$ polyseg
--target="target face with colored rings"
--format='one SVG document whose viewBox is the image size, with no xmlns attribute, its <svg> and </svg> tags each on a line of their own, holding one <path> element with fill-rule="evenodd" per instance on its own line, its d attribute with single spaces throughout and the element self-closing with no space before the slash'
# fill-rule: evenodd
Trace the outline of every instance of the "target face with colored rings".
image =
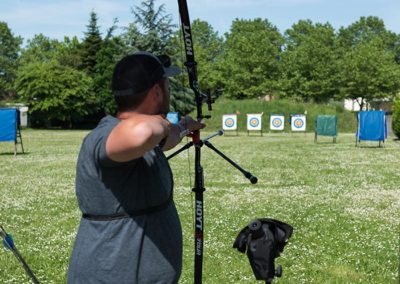
<svg viewBox="0 0 400 284">
<path fill-rule="evenodd" d="M 278 128 L 279 127 L 282 125 L 282 120 L 279 118 L 274 118 L 272 122 L 272 124 L 273 126 Z"/>
<path fill-rule="evenodd" d="M 251 127 L 257 127 L 259 124 L 260 123 L 258 118 L 253 117 L 253 118 L 250 119 L 249 123 Z"/>
<path fill-rule="evenodd" d="M 294 126 L 297 128 L 302 128 L 304 126 L 304 122 L 303 119 L 300 119 L 298 118 L 294 120 Z"/>
<path fill-rule="evenodd" d="M 225 119 L 225 125 L 229 128 L 233 127 L 235 123 L 234 119 L 232 118 L 229 118 Z"/>
</svg>

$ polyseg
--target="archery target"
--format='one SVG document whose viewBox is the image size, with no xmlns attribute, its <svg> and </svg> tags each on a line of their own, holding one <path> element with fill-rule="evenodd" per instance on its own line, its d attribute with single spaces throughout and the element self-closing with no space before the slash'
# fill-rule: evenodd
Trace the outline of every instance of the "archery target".
<svg viewBox="0 0 400 284">
<path fill-rule="evenodd" d="M 273 130 L 284 130 L 284 116 L 278 115 L 271 115 L 270 120 L 270 129 Z"/>
<path fill-rule="evenodd" d="M 261 118 L 262 114 L 247 114 L 247 130 L 261 130 L 262 123 L 261 122 Z"/>
<path fill-rule="evenodd" d="M 306 116 L 304 115 L 293 115 L 291 119 L 291 130 L 294 131 L 305 131 L 306 129 Z"/>
<path fill-rule="evenodd" d="M 237 115 L 235 114 L 231 115 L 223 115 L 222 122 L 223 131 L 224 130 L 236 130 L 237 128 Z"/>
</svg>

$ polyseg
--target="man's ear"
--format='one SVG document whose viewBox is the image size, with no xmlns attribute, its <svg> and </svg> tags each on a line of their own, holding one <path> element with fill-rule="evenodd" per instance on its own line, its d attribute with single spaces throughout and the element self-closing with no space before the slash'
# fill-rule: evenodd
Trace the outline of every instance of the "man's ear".
<svg viewBox="0 0 400 284">
<path fill-rule="evenodd" d="M 151 99 L 152 100 L 156 100 L 159 96 L 159 92 L 160 92 L 158 84 L 156 84 L 152 86 L 148 93 L 148 94 Z"/>
<path fill-rule="evenodd" d="M 152 90 L 157 97 L 162 96 L 162 89 L 159 84 L 155 84 L 152 88 Z"/>
</svg>

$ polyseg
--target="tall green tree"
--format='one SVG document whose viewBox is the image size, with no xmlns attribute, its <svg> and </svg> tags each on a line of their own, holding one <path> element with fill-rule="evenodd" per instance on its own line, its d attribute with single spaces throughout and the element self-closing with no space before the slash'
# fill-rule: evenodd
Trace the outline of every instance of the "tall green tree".
<svg viewBox="0 0 400 284">
<path fill-rule="evenodd" d="M 21 66 L 35 62 L 49 62 L 54 60 L 65 66 L 71 67 L 75 69 L 79 69 L 82 64 L 81 45 L 78 40 L 76 36 L 71 38 L 67 37 L 64 37 L 64 41 L 59 41 L 55 39 L 51 39 L 43 34 L 36 34 L 32 39 L 28 40 L 27 45 L 22 49 L 21 54 L 18 60 L 18 65 Z"/>
<path fill-rule="evenodd" d="M 333 98 L 339 94 L 338 85 L 338 61 L 337 59 L 338 55 L 336 51 L 337 47 L 335 31 L 330 24 L 322 24 L 318 23 L 314 24 L 309 20 L 301 20 L 285 32 L 286 45 L 282 57 L 282 62 L 284 66 L 282 87 L 286 96 L 299 99 L 306 101 L 325 102 Z"/>
<path fill-rule="evenodd" d="M 195 19 L 191 25 L 193 37 L 193 43 L 198 65 L 198 73 L 199 87 L 202 92 L 210 94 L 217 94 L 222 85 L 222 63 L 223 47 L 224 41 L 208 22 Z"/>
<path fill-rule="evenodd" d="M 383 46 L 385 50 L 393 52 L 394 60 L 400 64 L 400 35 L 392 32 L 386 29 L 385 25 L 383 20 L 377 17 L 373 16 L 369 16 L 367 17 L 360 17 L 360 19 L 347 27 L 343 27 L 339 29 L 338 36 L 338 40 L 343 52 L 350 49 L 355 48 L 358 44 L 362 44 L 379 38 L 382 42 Z"/>
<path fill-rule="evenodd" d="M 171 111 L 179 112 L 182 116 L 189 113 L 195 108 L 195 102 L 194 95 L 193 91 L 189 88 L 188 77 L 184 63 L 186 59 L 184 56 L 183 48 L 184 49 L 181 32 L 182 31 L 178 30 L 173 33 L 171 40 L 171 44 L 172 52 L 167 54 L 171 57 L 173 65 L 180 67 L 182 71 L 179 75 L 169 78 L 170 84 L 170 103 Z"/>
<path fill-rule="evenodd" d="M 97 52 L 101 49 L 102 43 L 102 39 L 98 24 L 97 25 L 98 18 L 96 13 L 93 10 L 90 14 L 90 18 L 89 23 L 87 26 L 87 31 L 85 32 L 85 36 L 83 40 L 81 48 L 82 48 L 82 62 L 81 69 L 85 71 L 89 76 L 94 77 L 95 68 L 97 61 Z"/>
<path fill-rule="evenodd" d="M 17 65 L 18 54 L 20 50 L 20 46 L 22 42 L 22 38 L 18 36 L 14 36 L 6 23 L 0 21 L 0 100 L 4 99 L 10 96 L 14 93 L 12 87 L 15 77 Z"/>
<path fill-rule="evenodd" d="M 346 98 L 355 99 L 359 102 L 361 108 L 363 108 L 366 102 L 376 99 L 391 98 L 399 91 L 399 51 L 399 36 L 391 32 L 386 29 L 383 20 L 373 16 L 369 17 L 362 17 L 356 22 L 347 27 L 340 29 L 338 35 L 339 46 L 338 51 L 342 60 L 340 60 L 340 80 L 341 96 Z"/>
<path fill-rule="evenodd" d="M 343 97 L 359 101 L 361 110 L 366 102 L 376 100 L 374 99 L 393 98 L 400 90 L 400 66 L 394 60 L 393 52 L 385 50 L 383 42 L 379 38 L 366 42 L 358 43 L 356 47 L 346 52 L 341 64 L 340 81 L 341 92 Z"/>
<path fill-rule="evenodd" d="M 393 48 L 395 56 L 395 59 L 396 63 L 400 64 L 400 34 L 398 34 L 395 36 L 395 40 L 393 44 Z"/>
<path fill-rule="evenodd" d="M 366 17 L 360 17 L 360 19 L 347 27 L 343 27 L 339 29 L 338 37 L 340 44 L 344 47 L 349 48 L 353 48 L 360 44 L 373 40 L 380 38 L 384 46 L 389 49 L 394 46 L 394 44 L 398 39 L 394 33 L 387 30 L 383 20 L 377 17 L 373 16 Z"/>
<path fill-rule="evenodd" d="M 64 37 L 64 40 L 61 45 L 58 46 L 57 55 L 57 57 L 58 61 L 64 65 L 68 66 L 75 69 L 79 70 L 80 66 L 82 66 L 82 59 L 81 44 L 78 39 L 76 35 L 71 38 L 67 37 Z"/>
<path fill-rule="evenodd" d="M 238 19 L 234 20 L 229 32 L 225 35 L 226 39 L 224 53 L 224 66 L 223 70 L 224 90 L 224 95 L 233 98 L 252 98 L 275 94 L 279 89 L 279 80 L 281 76 L 281 66 L 280 62 L 281 48 L 284 42 L 283 38 L 276 27 L 271 24 L 268 20 L 259 19 L 249 20 Z"/>
<path fill-rule="evenodd" d="M 216 97 L 222 84 L 221 71 L 221 63 L 223 47 L 223 40 L 213 29 L 211 25 L 204 21 L 197 19 L 191 23 L 194 49 L 197 65 L 199 88 L 201 92 Z M 186 68 L 183 63 L 186 59 L 183 52 L 184 46 L 182 31 L 178 30 L 174 34 L 171 41 L 174 49 L 173 54 L 173 58 L 176 65 L 181 67 L 183 71 L 180 76 L 170 78 L 171 94 L 171 109 L 182 114 L 186 114 L 192 111 L 195 106 L 195 101 L 194 94 L 189 87 L 188 78 Z"/>
<path fill-rule="evenodd" d="M 90 114 L 96 110 L 96 102 L 93 93 L 93 80 L 83 71 L 78 70 L 82 62 L 80 43 L 76 37 L 71 38 L 65 37 L 63 42 L 38 34 L 30 40 L 21 53 L 15 86 L 19 96 L 30 108 L 32 126 L 37 127 L 50 126 L 56 122 L 65 127 L 70 127 L 74 124 L 82 121 L 86 115 Z"/>
<path fill-rule="evenodd" d="M 33 38 L 28 40 L 25 48 L 21 52 L 21 56 L 19 57 L 18 64 L 21 66 L 31 63 L 36 62 L 49 62 L 53 60 L 57 60 L 58 52 L 61 49 L 59 40 L 52 39 L 42 34 L 36 34 Z"/>
<path fill-rule="evenodd" d="M 400 139 L 400 94 L 397 94 L 393 101 L 393 111 L 392 124 L 392 128 L 395 135 Z"/>
<path fill-rule="evenodd" d="M 115 65 L 122 57 L 126 51 L 126 47 L 121 37 L 112 35 L 117 28 L 117 20 L 115 19 L 113 25 L 108 30 L 101 47 L 97 54 L 97 62 L 95 67 L 94 86 L 94 91 L 96 95 L 96 102 L 97 112 L 100 114 L 113 114 L 116 109 L 111 88 L 112 74 Z"/>
<path fill-rule="evenodd" d="M 144 0 L 141 4 L 130 9 L 134 17 L 134 22 L 129 24 L 124 35 L 124 39 L 131 50 L 139 50 L 148 51 L 157 54 L 171 54 L 172 50 L 170 41 L 175 27 L 172 23 L 172 16 L 165 13 L 165 5 L 163 4 L 157 7 L 155 5 L 155 0 Z"/>
<path fill-rule="evenodd" d="M 94 98 L 91 92 L 92 79 L 83 72 L 61 64 L 55 60 L 49 61 L 40 61 L 32 62 L 21 67 L 18 72 L 18 77 L 15 84 L 17 92 L 21 98 L 29 107 L 33 118 L 32 122 L 34 126 L 49 126 L 56 121 L 60 121 L 64 127 L 71 127 L 73 122 L 81 120 L 83 116 L 88 114 L 90 109 L 89 104 L 94 102 Z"/>
<path fill-rule="evenodd" d="M 133 52 L 138 50 L 151 52 L 156 55 L 166 54 L 172 57 L 173 65 L 183 66 L 181 57 L 180 46 L 180 40 L 179 33 L 175 31 L 176 26 L 172 24 L 172 15 L 166 14 L 164 5 L 156 6 L 154 0 L 144 0 L 139 7 L 138 5 L 130 9 L 134 17 L 134 21 L 127 26 L 122 37 L 129 51 Z M 183 115 L 189 112 L 193 109 L 194 102 L 193 95 L 190 90 L 184 87 L 182 74 L 181 76 L 170 78 L 171 110 L 176 111 Z"/>
</svg>

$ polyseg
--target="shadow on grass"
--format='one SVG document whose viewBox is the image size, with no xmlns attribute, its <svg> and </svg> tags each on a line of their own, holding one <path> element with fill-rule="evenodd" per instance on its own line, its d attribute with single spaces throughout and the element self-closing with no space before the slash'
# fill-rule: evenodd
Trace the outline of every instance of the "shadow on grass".
<svg viewBox="0 0 400 284">
<path fill-rule="evenodd" d="M 330 145 L 334 145 L 338 144 L 338 142 L 326 141 L 320 141 L 316 142 L 313 144 L 318 145 L 320 144 L 325 145 L 329 144 Z"/>
<path fill-rule="evenodd" d="M 13 156 L 15 155 L 14 154 L 14 152 L 0 152 L 0 156 Z M 17 156 L 29 155 L 31 153 L 27 152 L 22 153 L 20 152 L 16 152 L 18 153 L 14 156 Z"/>
<path fill-rule="evenodd" d="M 354 147 L 357 148 L 380 148 L 384 149 L 385 147 L 384 145 L 378 146 L 380 145 L 358 145 Z"/>
</svg>

